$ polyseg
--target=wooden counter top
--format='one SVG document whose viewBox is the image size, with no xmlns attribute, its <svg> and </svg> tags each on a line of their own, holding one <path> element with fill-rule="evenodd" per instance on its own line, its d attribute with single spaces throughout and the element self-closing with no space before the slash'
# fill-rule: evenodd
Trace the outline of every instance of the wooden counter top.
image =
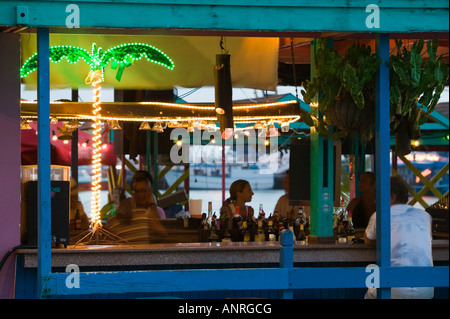
<svg viewBox="0 0 450 319">
<path fill-rule="evenodd" d="M 51 262 L 53 267 L 65 267 L 70 264 L 75 264 L 79 266 L 128 266 L 157 265 L 192 265 L 225 264 L 234 265 L 279 263 L 280 246 L 279 242 L 251 242 L 247 243 L 238 242 L 236 243 L 184 243 L 117 245 L 85 245 L 69 246 L 65 248 L 53 248 Z M 294 263 L 318 263 L 355 262 L 374 263 L 376 259 L 376 249 L 362 244 L 316 244 L 300 245 L 294 244 L 293 248 L 294 254 Z M 433 260 L 438 261 L 449 261 L 449 240 L 433 240 Z M 37 249 L 18 249 L 17 254 L 23 256 L 25 268 L 37 268 Z"/>
</svg>

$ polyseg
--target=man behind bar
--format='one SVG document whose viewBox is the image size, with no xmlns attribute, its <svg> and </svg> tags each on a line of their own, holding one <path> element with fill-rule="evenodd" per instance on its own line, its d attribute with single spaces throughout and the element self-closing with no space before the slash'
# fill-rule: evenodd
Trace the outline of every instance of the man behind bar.
<svg viewBox="0 0 450 319">
<path fill-rule="evenodd" d="M 391 267 L 402 266 L 433 266 L 432 251 L 432 247 L 431 216 L 424 210 L 407 205 L 408 197 L 408 191 L 402 180 L 398 177 L 391 177 L 391 209 L 390 214 L 391 222 Z M 434 287 L 401 287 L 401 288 L 391 288 L 391 299 L 429 299 L 433 298 L 434 292 Z M 375 245 L 376 239 L 376 213 L 373 213 L 370 219 L 364 235 L 365 244 Z M 364 298 L 369 299 L 377 297 L 376 288 L 369 288 Z"/>
</svg>

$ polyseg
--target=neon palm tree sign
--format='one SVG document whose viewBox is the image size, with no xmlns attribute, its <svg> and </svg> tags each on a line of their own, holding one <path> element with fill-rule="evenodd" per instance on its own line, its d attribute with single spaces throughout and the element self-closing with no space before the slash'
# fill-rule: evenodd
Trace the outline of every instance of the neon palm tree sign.
<svg viewBox="0 0 450 319">
<path fill-rule="evenodd" d="M 117 69 L 116 78 L 120 82 L 124 68 L 131 66 L 134 61 L 145 58 L 150 62 L 163 66 L 170 70 L 174 69 L 174 63 L 164 52 L 150 45 L 141 43 L 127 43 L 116 46 L 105 51 L 100 47 L 93 43 L 91 53 L 81 47 L 62 45 L 49 47 L 49 58 L 51 62 L 58 63 L 65 59 L 70 63 L 75 64 L 81 59 L 90 66 L 90 70 L 85 82 L 94 87 L 93 91 L 94 95 L 93 110 L 94 119 L 93 129 L 94 127 L 92 166 L 92 176 L 91 189 L 93 193 L 91 200 L 91 227 L 94 234 L 98 228 L 102 227 L 100 215 L 101 163 L 101 137 L 100 92 L 101 88 L 100 84 L 104 81 L 104 69 L 111 62 L 111 69 Z M 21 68 L 20 73 L 21 78 L 25 78 L 29 74 L 37 69 L 37 52 L 25 62 Z"/>
</svg>

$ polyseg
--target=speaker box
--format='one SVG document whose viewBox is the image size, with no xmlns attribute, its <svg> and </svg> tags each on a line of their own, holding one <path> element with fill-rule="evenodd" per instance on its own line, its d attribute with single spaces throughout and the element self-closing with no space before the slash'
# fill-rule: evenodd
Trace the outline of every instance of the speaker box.
<svg viewBox="0 0 450 319">
<path fill-rule="evenodd" d="M 51 240 L 52 244 L 68 246 L 69 241 L 69 221 L 70 199 L 70 181 L 51 181 Z M 37 194 L 38 186 L 37 181 L 30 181 L 25 183 L 24 187 L 26 211 L 27 216 L 26 227 L 25 244 L 31 246 L 37 246 L 37 242 L 38 234 L 37 230 L 38 220 L 38 207 Z"/>
</svg>

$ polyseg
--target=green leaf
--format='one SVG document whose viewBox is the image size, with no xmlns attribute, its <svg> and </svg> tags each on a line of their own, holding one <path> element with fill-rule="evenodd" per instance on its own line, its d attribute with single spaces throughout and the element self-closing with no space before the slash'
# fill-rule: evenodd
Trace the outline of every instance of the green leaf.
<svg viewBox="0 0 450 319">
<path fill-rule="evenodd" d="M 411 72 L 411 81 L 412 85 L 417 86 L 419 85 L 420 78 L 421 74 L 422 58 L 420 52 L 418 53 L 412 50 L 411 55 L 411 60 L 410 62 L 412 67 Z"/>
</svg>

